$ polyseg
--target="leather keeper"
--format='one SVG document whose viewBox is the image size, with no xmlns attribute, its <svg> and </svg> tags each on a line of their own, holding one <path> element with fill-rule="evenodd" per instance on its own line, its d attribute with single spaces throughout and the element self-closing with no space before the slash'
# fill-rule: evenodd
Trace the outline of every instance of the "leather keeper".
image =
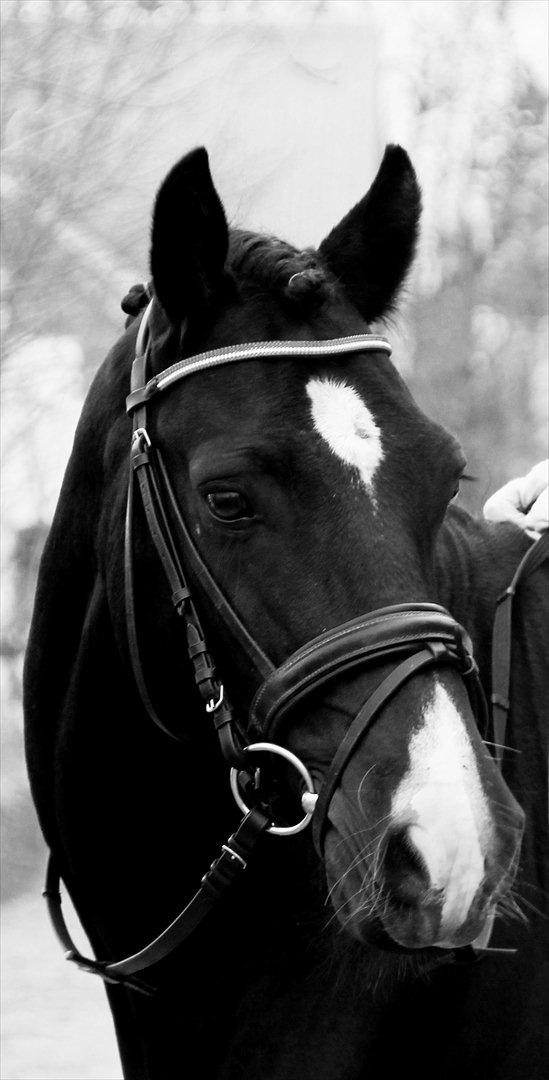
<svg viewBox="0 0 549 1080">
<path fill-rule="evenodd" d="M 146 403 L 157 393 L 157 382 L 154 376 L 143 386 L 139 387 L 131 392 L 126 398 L 126 413 L 131 414 L 133 410 Z"/>
</svg>

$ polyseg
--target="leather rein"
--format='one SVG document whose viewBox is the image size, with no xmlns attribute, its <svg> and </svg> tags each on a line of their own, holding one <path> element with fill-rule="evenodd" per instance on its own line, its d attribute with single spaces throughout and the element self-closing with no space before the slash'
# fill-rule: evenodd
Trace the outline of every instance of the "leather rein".
<svg viewBox="0 0 549 1080">
<path fill-rule="evenodd" d="M 321 856 L 330 803 L 349 758 L 391 697 L 416 673 L 436 665 L 455 666 L 463 677 L 480 728 L 487 728 L 488 712 L 469 636 L 444 608 L 434 604 L 405 604 L 382 608 L 321 634 L 276 667 L 249 633 L 200 557 L 183 519 L 159 448 L 153 446 L 147 427 L 147 405 L 181 379 L 201 370 L 244 360 L 326 356 L 392 350 L 385 338 L 367 334 L 323 341 L 258 342 L 221 348 L 186 358 L 146 380 L 152 299 L 141 319 L 126 411 L 133 417 L 125 532 L 124 569 L 127 638 L 133 675 L 145 711 L 156 726 L 172 738 L 184 743 L 186 739 L 163 723 L 152 702 L 144 677 L 137 632 L 134 583 L 133 528 L 136 482 L 149 532 L 168 584 L 174 609 L 184 624 L 188 655 L 199 695 L 216 730 L 222 754 L 229 765 L 231 790 L 244 816 L 201 881 L 199 888 L 180 914 L 157 937 L 138 952 L 119 961 L 102 961 L 82 956 L 71 938 L 61 909 L 60 874 L 50 855 L 44 892 L 55 931 L 69 961 L 109 982 L 121 984 L 149 996 L 155 990 L 135 975 L 156 964 L 185 940 L 244 869 L 261 834 L 294 835 L 312 822 L 314 845 Z M 311 694 L 345 671 L 388 662 L 394 665 L 360 709 L 339 746 L 318 793 L 304 763 L 275 739 L 285 718 Z M 187 580 L 186 571 L 198 582 L 259 684 L 244 726 L 238 722 L 215 668 Z M 301 777 L 304 817 L 294 825 L 275 825 L 265 804 L 247 808 L 241 786 L 245 778 L 247 791 L 258 786 L 253 753 L 270 753 L 288 760 Z M 494 629 L 492 694 L 495 759 L 501 768 L 509 689 L 512 597 L 520 579 L 538 565 L 548 552 L 536 558 L 539 540 L 524 557 L 508 590 L 499 599 Z M 246 744 L 246 731 L 257 734 L 259 741 Z"/>
</svg>

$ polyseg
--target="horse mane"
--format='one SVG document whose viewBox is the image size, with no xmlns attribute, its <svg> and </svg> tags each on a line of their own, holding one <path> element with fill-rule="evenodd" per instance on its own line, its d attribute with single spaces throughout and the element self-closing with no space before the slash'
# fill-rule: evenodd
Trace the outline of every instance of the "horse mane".
<svg viewBox="0 0 549 1080">
<path fill-rule="evenodd" d="M 332 285 L 331 277 L 321 262 L 318 253 L 312 248 L 300 250 L 288 243 L 275 237 L 242 230 L 233 230 L 230 235 L 229 258 L 229 269 L 242 287 L 266 290 L 277 294 L 302 309 L 318 305 L 328 298 Z"/>
<path fill-rule="evenodd" d="M 240 287 L 247 291 L 267 291 L 278 295 L 302 311 L 321 304 L 328 299 L 333 289 L 333 279 L 321 262 L 318 253 L 312 248 L 301 250 L 276 237 L 243 230 L 232 230 L 230 236 L 228 268 Z M 148 284 L 140 284 L 131 287 L 120 303 L 127 317 L 125 324 L 126 329 L 147 305 L 151 296 Z"/>
</svg>

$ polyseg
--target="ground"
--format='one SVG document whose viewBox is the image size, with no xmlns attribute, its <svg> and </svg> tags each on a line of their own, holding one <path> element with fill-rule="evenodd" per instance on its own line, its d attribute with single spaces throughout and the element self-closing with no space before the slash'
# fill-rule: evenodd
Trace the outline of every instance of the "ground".
<svg viewBox="0 0 549 1080">
<path fill-rule="evenodd" d="M 0 1072 L 3 1080 L 121 1080 L 122 1076 L 111 1019 L 103 987 L 100 980 L 79 971 L 66 961 L 50 926 L 38 879 L 29 891 L 4 903 L 1 908 L 2 936 L 2 1032 Z M 82 943 L 84 937 L 75 930 L 78 943 Z"/>
</svg>

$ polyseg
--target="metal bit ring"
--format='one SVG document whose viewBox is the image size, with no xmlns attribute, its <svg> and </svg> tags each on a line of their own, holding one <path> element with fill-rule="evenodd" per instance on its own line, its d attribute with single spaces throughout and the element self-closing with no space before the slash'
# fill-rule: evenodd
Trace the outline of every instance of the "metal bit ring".
<svg viewBox="0 0 549 1080">
<path fill-rule="evenodd" d="M 294 825 L 288 826 L 280 826 L 272 825 L 265 831 L 278 836 L 288 836 L 296 834 L 306 828 L 312 817 L 317 797 L 311 776 L 303 762 L 294 754 L 283 746 L 269 742 L 259 742 L 250 744 L 244 748 L 244 753 L 265 752 L 280 756 L 290 763 L 298 771 L 306 786 L 306 790 L 302 796 L 302 804 L 306 815 Z M 233 795 L 238 806 L 244 813 L 248 813 L 250 808 L 245 804 L 238 786 L 238 770 L 233 767 L 230 771 L 230 784 Z"/>
</svg>

